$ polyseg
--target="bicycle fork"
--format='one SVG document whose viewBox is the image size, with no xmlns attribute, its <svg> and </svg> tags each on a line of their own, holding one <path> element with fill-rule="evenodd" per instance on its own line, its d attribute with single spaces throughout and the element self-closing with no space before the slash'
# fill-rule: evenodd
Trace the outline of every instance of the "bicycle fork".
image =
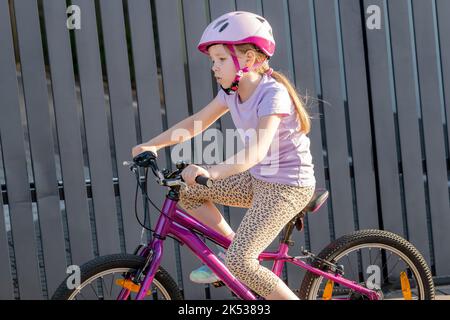
<svg viewBox="0 0 450 320">
<path fill-rule="evenodd" d="M 160 265 L 161 260 L 163 252 L 163 240 L 156 238 L 152 241 L 150 248 L 146 247 L 141 251 L 140 256 L 146 256 L 146 261 L 143 267 L 139 270 L 135 277 L 134 281 L 140 288 L 136 297 L 136 300 L 142 300 L 146 296 L 149 289 L 152 283 L 156 273 Z M 132 290 L 125 288 L 123 288 L 118 296 L 117 300 L 127 300 Z M 142 282 L 142 277 L 144 277 Z"/>
</svg>

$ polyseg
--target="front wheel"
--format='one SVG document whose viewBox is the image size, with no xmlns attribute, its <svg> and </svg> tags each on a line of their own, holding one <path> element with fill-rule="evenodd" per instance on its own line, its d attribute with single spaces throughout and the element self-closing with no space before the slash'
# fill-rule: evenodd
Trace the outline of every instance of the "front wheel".
<svg viewBox="0 0 450 320">
<path fill-rule="evenodd" d="M 139 287 L 127 279 L 134 276 L 139 269 L 144 265 L 145 261 L 144 257 L 128 254 L 114 254 L 112 255 L 102 256 L 92 260 L 80 267 L 80 284 L 76 289 L 66 283 L 69 277 L 65 279 L 57 289 L 52 297 L 52 300 L 116 300 L 122 289 L 126 288 L 130 290 L 130 294 L 128 299 L 134 299 L 137 294 Z M 170 275 L 161 266 L 155 275 L 152 285 L 149 289 L 145 299 L 160 300 L 183 300 L 182 295 L 176 283 Z"/>
<path fill-rule="evenodd" d="M 368 288 L 376 290 L 382 299 L 423 300 L 431 300 L 435 298 L 435 290 L 431 272 L 425 260 L 418 250 L 410 242 L 395 234 L 387 231 L 377 230 L 362 230 L 343 236 L 329 244 L 317 257 L 343 267 L 345 278 L 356 282 Z M 349 289 L 345 288 L 311 272 L 307 272 L 300 287 L 299 295 L 300 299 L 311 300 L 330 300 L 334 299 L 355 300 L 364 300 L 368 298 Z M 326 270 L 326 265 L 317 260 L 312 263 L 314 267 Z"/>
</svg>

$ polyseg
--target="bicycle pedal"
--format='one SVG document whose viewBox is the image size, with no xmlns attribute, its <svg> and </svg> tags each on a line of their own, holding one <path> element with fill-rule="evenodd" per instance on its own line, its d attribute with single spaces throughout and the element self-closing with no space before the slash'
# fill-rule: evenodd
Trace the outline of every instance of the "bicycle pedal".
<svg viewBox="0 0 450 320">
<path fill-rule="evenodd" d="M 222 282 L 224 281 L 218 280 L 220 281 L 213 282 L 212 285 L 216 288 L 218 288 L 221 287 L 226 285 Z"/>
</svg>

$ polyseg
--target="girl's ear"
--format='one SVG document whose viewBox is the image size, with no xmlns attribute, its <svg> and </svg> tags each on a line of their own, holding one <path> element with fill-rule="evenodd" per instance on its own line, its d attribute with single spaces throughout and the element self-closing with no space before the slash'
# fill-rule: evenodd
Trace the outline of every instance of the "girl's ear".
<svg viewBox="0 0 450 320">
<path fill-rule="evenodd" d="M 245 62 L 246 66 L 250 66 L 256 63 L 256 55 L 254 51 L 252 50 L 248 50 L 245 54 Z"/>
</svg>

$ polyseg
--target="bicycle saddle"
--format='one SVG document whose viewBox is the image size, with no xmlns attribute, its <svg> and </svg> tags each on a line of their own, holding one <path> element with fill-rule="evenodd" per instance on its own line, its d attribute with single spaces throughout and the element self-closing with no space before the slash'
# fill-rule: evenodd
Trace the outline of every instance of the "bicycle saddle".
<svg viewBox="0 0 450 320">
<path fill-rule="evenodd" d="M 327 199 L 329 195 L 329 194 L 328 190 L 324 189 L 316 189 L 310 201 L 302 211 L 309 212 L 313 213 L 317 211 Z"/>
<path fill-rule="evenodd" d="M 296 219 L 295 224 L 297 230 L 302 231 L 304 227 L 304 224 L 303 219 L 306 213 L 313 213 L 317 211 L 323 204 L 327 199 L 329 195 L 329 194 L 328 190 L 324 189 L 316 189 L 310 201 L 309 202 L 302 211 L 298 214 Z"/>
</svg>

